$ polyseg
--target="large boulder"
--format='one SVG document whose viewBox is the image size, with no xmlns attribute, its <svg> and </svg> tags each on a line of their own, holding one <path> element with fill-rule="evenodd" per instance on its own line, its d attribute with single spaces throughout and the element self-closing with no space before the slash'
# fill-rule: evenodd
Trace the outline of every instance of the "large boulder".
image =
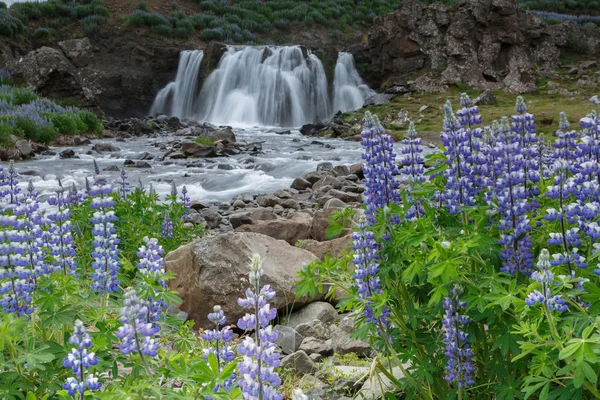
<svg viewBox="0 0 600 400">
<path fill-rule="evenodd" d="M 236 231 L 241 232 L 250 232 L 259 233 L 280 240 L 284 240 L 294 246 L 298 241 L 310 238 L 311 226 L 311 217 L 303 213 L 298 213 L 298 214 L 288 219 L 281 219 L 262 221 L 258 221 L 249 225 L 242 225 L 237 228 Z"/>
<path fill-rule="evenodd" d="M 90 40 L 86 37 L 83 38 L 66 40 L 58 43 L 59 46 L 63 51 L 67 58 L 71 60 L 73 64 L 77 67 L 82 67 L 88 65 L 90 61 L 93 56 L 93 52 Z"/>
<path fill-rule="evenodd" d="M 311 252 L 320 259 L 324 260 L 325 256 L 328 255 L 333 258 L 337 258 L 341 256 L 343 251 L 348 252 L 350 251 L 353 239 L 352 238 L 352 234 L 348 234 L 348 235 L 335 239 L 323 242 L 319 242 L 311 239 L 302 241 L 299 246 L 301 248 Z"/>
<path fill-rule="evenodd" d="M 230 323 L 234 323 L 247 312 L 237 304 L 237 299 L 243 296 L 245 291 L 249 286 L 248 277 L 250 266 L 250 260 L 253 254 L 261 255 L 263 266 L 263 275 L 260 283 L 271 285 L 278 294 L 272 303 L 279 311 L 287 310 L 291 307 L 302 307 L 315 299 L 295 299 L 297 275 L 304 265 L 317 259 L 312 253 L 289 245 L 288 243 L 259 234 L 238 232 L 200 238 L 189 244 L 185 245 L 166 255 L 166 269 L 175 272 L 176 277 L 168 282 L 171 288 L 178 291 L 183 301 L 180 307 L 199 326 L 209 326 L 207 316 L 212 310 L 214 305 L 221 305 Z"/>
</svg>

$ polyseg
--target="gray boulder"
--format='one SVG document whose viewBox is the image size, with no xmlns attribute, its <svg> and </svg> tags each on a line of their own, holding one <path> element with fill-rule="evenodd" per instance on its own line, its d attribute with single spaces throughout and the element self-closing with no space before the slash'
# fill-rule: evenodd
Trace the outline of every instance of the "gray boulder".
<svg viewBox="0 0 600 400">
<path fill-rule="evenodd" d="M 76 67 L 83 67 L 89 64 L 93 56 L 93 50 L 90 41 L 87 37 L 82 38 L 66 40 L 57 43 L 67 57 Z"/>
<path fill-rule="evenodd" d="M 287 325 L 291 327 L 295 327 L 303 323 L 310 322 L 314 320 L 318 320 L 324 323 L 329 324 L 338 320 L 339 318 L 337 311 L 332 305 L 326 302 L 314 302 L 291 314 L 287 321 Z"/>
<path fill-rule="evenodd" d="M 287 356 L 282 359 L 280 364 L 282 369 L 290 369 L 294 370 L 298 374 L 302 375 L 304 374 L 308 374 L 316 370 L 316 366 L 309 356 L 303 351 L 297 351 Z"/>
<path fill-rule="evenodd" d="M 278 325 L 273 329 L 279 333 L 276 343 L 281 349 L 283 354 L 291 354 L 298 350 L 304 338 L 294 329 L 290 327 Z"/>
</svg>

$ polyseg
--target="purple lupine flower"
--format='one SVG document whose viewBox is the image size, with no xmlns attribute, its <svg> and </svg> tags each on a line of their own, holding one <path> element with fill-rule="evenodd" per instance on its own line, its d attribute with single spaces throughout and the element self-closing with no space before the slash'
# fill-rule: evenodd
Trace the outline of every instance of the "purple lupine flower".
<svg viewBox="0 0 600 400">
<path fill-rule="evenodd" d="M 402 141 L 400 177 L 400 183 L 405 184 L 405 192 L 407 200 L 411 202 L 410 190 L 413 186 L 422 183 L 426 181 L 424 174 L 424 160 L 422 155 L 423 151 L 422 139 L 417 137 L 417 133 L 413 122 L 411 120 L 408 130 L 407 139 Z M 419 218 L 424 212 L 421 202 L 415 202 L 404 215 L 407 220 L 414 220 Z"/>
<path fill-rule="evenodd" d="M 269 301 L 275 297 L 275 293 L 268 284 L 260 289 L 260 281 L 263 271 L 260 256 L 254 255 L 252 259 L 249 277 L 251 288 L 246 289 L 246 298 L 237 299 L 240 307 L 252 309 L 253 314 L 248 313 L 238 321 L 238 328 L 248 331 L 254 329 L 254 338 L 248 335 L 238 348 L 238 352 L 243 356 L 243 360 L 238 363 L 238 383 L 241 389 L 244 399 L 282 400 L 283 396 L 275 389 L 282 383 L 275 369 L 280 365 L 280 355 L 276 350 L 276 343 L 278 332 L 274 331 L 270 323 L 277 315 L 276 309 L 270 306 Z"/>
<path fill-rule="evenodd" d="M 158 239 L 145 237 L 143 240 L 145 244 L 140 247 L 137 254 L 140 260 L 138 264 L 138 274 L 148 279 L 153 280 L 160 285 L 163 290 L 167 287 L 165 276 L 165 262 L 163 258 L 164 254 L 164 249 L 158 243 Z M 145 316 L 144 322 L 153 324 L 161 319 L 167 306 L 165 302 L 158 298 L 159 293 L 156 293 L 155 288 L 150 288 L 150 292 L 143 301 L 149 312 Z M 156 324 L 157 332 L 161 329 Z"/>
<path fill-rule="evenodd" d="M 181 191 L 181 195 L 179 199 L 184 208 L 184 212 L 183 219 L 185 221 L 190 221 L 191 219 L 190 213 L 191 205 L 191 200 L 189 196 L 187 195 L 188 193 L 186 186 L 183 186 L 182 190 Z"/>
<path fill-rule="evenodd" d="M 120 251 L 118 248 L 119 240 L 116 234 L 116 230 L 114 223 L 117 219 L 113 208 L 116 203 L 110 195 L 113 191 L 112 187 L 108 184 L 104 176 L 96 175 L 94 185 L 90 188 L 89 195 L 93 197 L 90 207 L 96 210 L 90 220 L 94 225 L 92 232 L 94 237 L 93 244 L 95 248 L 92 254 L 94 258 L 92 265 L 94 272 L 92 275 L 93 280 L 92 289 L 101 293 L 107 293 L 117 290 L 119 285 L 118 274 L 120 270 L 120 263 L 119 259 Z"/>
<path fill-rule="evenodd" d="M 569 164 L 569 169 L 574 173 L 576 172 L 579 154 L 579 149 L 577 145 L 579 137 L 579 133 L 575 130 L 570 130 L 570 124 L 565 113 L 561 111 L 560 116 L 559 128 L 555 133 L 556 138 L 554 146 L 555 150 L 553 155 L 555 159 L 563 160 Z"/>
<path fill-rule="evenodd" d="M 354 232 L 353 237 L 353 249 L 355 252 L 353 260 L 356 270 L 354 275 L 355 285 L 358 290 L 358 297 L 360 301 L 364 302 L 364 314 L 367 323 L 373 323 L 381 334 L 390 327 L 388 319 L 389 313 L 389 309 L 385 306 L 380 315 L 376 315 L 372 306 L 372 296 L 378 294 L 382 293 L 380 280 L 378 276 L 379 266 L 377 251 L 378 247 L 373 234 L 369 229 L 366 219 L 362 218 L 359 222 L 358 231 Z"/>
<path fill-rule="evenodd" d="M 129 189 L 130 184 L 128 181 L 128 177 L 126 173 L 124 168 L 122 168 L 121 171 L 118 182 L 118 187 L 119 185 L 118 192 L 119 196 L 123 199 L 125 199 L 130 191 L 130 187 Z"/>
<path fill-rule="evenodd" d="M 172 239 L 174 236 L 173 226 L 173 222 L 171 220 L 168 212 L 164 212 L 164 220 L 162 225 L 162 229 L 161 236 L 166 239 Z"/>
<path fill-rule="evenodd" d="M 540 180 L 539 165 L 540 167 L 539 152 L 537 148 L 538 139 L 536 134 L 535 117 L 531 114 L 527 112 L 527 106 L 522 96 L 517 96 L 515 108 L 518 114 L 512 116 L 512 129 L 518 136 L 520 140 L 521 153 L 523 157 L 523 169 L 526 179 L 524 183 L 525 190 L 528 192 L 531 198 L 531 207 L 534 209 L 538 207 L 537 201 L 534 199 L 540 194 L 537 184 Z"/>
<path fill-rule="evenodd" d="M 550 271 L 551 263 L 549 253 L 547 249 L 542 249 L 539 256 L 537 266 L 538 270 L 534 272 L 530 277 L 541 285 L 541 291 L 537 290 L 537 289 L 530 293 L 528 295 L 525 302 L 527 306 L 531 307 L 538 303 L 545 303 L 550 311 L 555 310 L 560 312 L 564 312 L 568 310 L 568 306 L 566 300 L 560 295 L 551 296 L 551 288 L 554 283 L 554 274 Z"/>
<path fill-rule="evenodd" d="M 445 312 L 443 320 L 443 340 L 446 346 L 445 350 L 445 354 L 448 358 L 448 362 L 446 368 L 447 373 L 445 379 L 448 382 L 456 382 L 459 387 L 467 387 L 474 384 L 473 375 L 476 369 L 473 363 L 472 359 L 474 355 L 471 348 L 467 333 L 463 328 L 471 322 L 467 315 L 461 313 L 467 305 L 466 301 L 459 300 L 463 290 L 456 285 L 451 291 L 451 296 L 445 298 L 443 305 Z"/>
<path fill-rule="evenodd" d="M 53 272 L 48 267 L 45 259 L 46 254 L 44 250 L 43 231 L 40 226 L 42 218 L 39 212 L 39 204 L 35 190 L 34 188 L 32 191 L 28 190 L 30 195 L 22 200 L 20 204 L 15 207 L 14 214 L 20 221 L 20 225 L 24 233 L 26 252 L 24 256 L 27 260 L 27 267 L 31 272 L 32 279 L 36 282 L 38 277 Z M 31 183 L 30 188 L 34 187 Z"/>
<path fill-rule="evenodd" d="M 14 166 L 14 161 L 10 159 L 8 170 L 6 177 L 7 181 L 8 196 L 9 204 L 13 206 L 19 203 L 21 189 L 18 185 L 19 182 L 17 173 Z"/>
<path fill-rule="evenodd" d="M 475 205 L 475 186 L 473 182 L 475 172 L 471 164 L 472 158 L 471 145 L 472 141 L 470 131 L 462 128 L 460 122 L 453 113 L 452 106 L 448 100 L 444 107 L 444 130 L 440 136 L 443 144 L 446 150 L 445 154 L 447 158 L 446 164 L 449 166 L 443 174 L 447 181 L 446 190 L 443 194 L 447 210 L 452 214 L 458 214 L 466 206 L 471 206 Z"/>
<path fill-rule="evenodd" d="M 503 118 L 498 130 L 495 144 L 492 150 L 495 162 L 493 166 L 495 179 L 494 190 L 494 197 L 496 201 L 500 219 L 498 228 L 501 232 L 499 244 L 503 246 L 500 255 L 503 261 L 502 271 L 514 275 L 518 270 L 529 275 L 533 266 L 532 243 L 529 234 L 532 228 L 527 213 L 532 209 L 528 192 L 525 187 L 526 178 L 524 157 L 522 156 L 520 138 L 515 132 L 511 130 L 507 119 Z"/>
<path fill-rule="evenodd" d="M 20 316 L 25 316 L 30 314 L 34 311 L 31 305 L 32 299 L 31 294 L 35 288 L 35 283 L 33 274 L 30 268 L 27 268 L 28 262 L 26 255 L 27 247 L 26 243 L 27 239 L 27 235 L 21 229 L 23 224 L 14 216 L 0 216 L 0 225 L 4 226 L 5 230 L 0 233 L 0 293 L 3 297 L 0 301 L 2 308 L 5 313 L 14 313 Z"/>
<path fill-rule="evenodd" d="M 396 156 L 394 151 L 392 138 L 386 134 L 384 129 L 376 116 L 372 116 L 370 112 L 365 112 L 364 125 L 365 129 L 361 132 L 363 151 L 362 157 L 365 162 L 363 170 L 365 176 L 364 180 L 365 186 L 366 205 L 367 207 L 365 213 L 368 217 L 369 224 L 374 224 L 378 210 L 400 203 L 399 184 L 396 178 L 399 174 L 395 161 Z M 390 222 L 393 224 L 400 221 L 395 215 Z"/>
<path fill-rule="evenodd" d="M 481 140 L 483 136 L 483 129 L 477 126 L 482 124 L 479 107 L 475 105 L 472 105 L 472 101 L 466 93 L 462 93 L 460 97 L 460 103 L 463 108 L 456 112 L 460 125 L 465 132 L 465 136 L 468 137 L 469 143 L 468 159 L 465 160 L 472 165 L 473 173 L 473 179 L 475 186 L 475 193 L 478 195 L 482 187 L 483 178 L 481 168 L 482 168 L 480 155 L 481 145 Z"/>
<path fill-rule="evenodd" d="M 129 288 L 125 294 L 124 299 L 124 306 L 121 310 L 121 322 L 124 324 L 119 328 L 115 334 L 117 338 L 121 339 L 120 348 L 121 353 L 126 355 L 135 352 L 139 353 L 146 369 L 148 369 L 144 356 L 155 357 L 158 353 L 159 344 L 155 341 L 154 337 L 159 330 L 158 324 L 145 322 L 149 311 L 146 305 L 138 297 L 134 288 Z"/>
<path fill-rule="evenodd" d="M 73 206 L 81 204 L 84 200 L 85 199 L 85 195 L 84 194 L 79 192 L 74 182 L 73 183 L 72 185 L 69 189 L 69 194 L 68 192 L 69 200 L 69 204 Z"/>
<path fill-rule="evenodd" d="M 55 271 L 62 271 L 63 274 L 76 274 L 77 267 L 74 237 L 72 233 L 73 227 L 71 220 L 72 213 L 69 207 L 70 203 L 69 197 L 65 195 L 64 188 L 60 187 L 55 196 L 48 198 L 48 204 L 54 207 L 54 212 L 47 214 L 48 220 L 52 222 L 49 231 L 50 254 L 55 258 L 56 262 L 54 266 L 50 265 L 48 268 Z"/>
<path fill-rule="evenodd" d="M 217 360 L 218 370 L 219 375 L 225 366 L 235 359 L 235 356 L 232 347 L 227 343 L 231 343 L 233 339 L 233 332 L 229 326 L 225 326 L 226 320 L 224 313 L 220 306 L 214 305 L 213 312 L 208 314 L 208 319 L 214 324 L 214 328 L 204 331 L 201 336 L 203 340 L 208 341 L 211 347 L 203 350 L 203 357 L 207 360 L 210 354 L 214 354 Z M 224 382 L 223 389 L 228 391 L 236 380 L 235 374 Z M 218 384 L 212 391 L 217 392 L 222 388 Z M 213 399 L 207 396 L 207 400 Z"/>
<path fill-rule="evenodd" d="M 87 333 L 83 324 L 80 320 L 75 320 L 73 336 L 72 334 L 68 342 L 75 346 L 64 360 L 63 364 L 65 368 L 71 369 L 76 376 L 68 378 L 62 386 L 67 391 L 69 396 L 75 396 L 78 392 L 81 399 L 84 399 L 86 388 L 92 391 L 98 390 L 102 385 L 93 374 L 86 373 L 91 367 L 98 364 L 98 359 L 94 352 L 87 351 L 92 347 L 92 341 L 90 335 Z"/>
</svg>

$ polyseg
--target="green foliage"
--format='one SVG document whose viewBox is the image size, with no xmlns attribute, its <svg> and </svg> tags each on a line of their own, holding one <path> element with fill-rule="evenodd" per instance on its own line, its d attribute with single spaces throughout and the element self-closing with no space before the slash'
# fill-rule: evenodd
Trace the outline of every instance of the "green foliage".
<svg viewBox="0 0 600 400">
<path fill-rule="evenodd" d="M 214 139 L 207 135 L 199 135 L 195 140 L 197 143 L 208 146 L 213 146 L 214 144 Z"/>
<path fill-rule="evenodd" d="M 24 26 L 22 22 L 18 19 L 14 17 L 6 10 L 0 9 L 0 35 L 6 36 L 12 38 L 24 32 Z"/>
<path fill-rule="evenodd" d="M 328 223 L 328 227 L 326 230 L 326 239 L 329 240 L 339 237 L 343 231 L 349 227 L 353 219 L 356 214 L 356 211 L 353 207 L 349 206 L 342 209 L 331 214 Z"/>
<path fill-rule="evenodd" d="M 570 36 L 567 41 L 566 49 L 570 52 L 576 54 L 589 54 L 590 50 L 588 43 L 584 39 Z"/>
<path fill-rule="evenodd" d="M 55 33 L 53 29 L 46 28 L 42 27 L 39 28 L 38 28 L 33 32 L 33 36 L 37 39 L 42 40 L 47 39 L 54 35 Z"/>
<path fill-rule="evenodd" d="M 148 12 L 150 11 L 149 7 L 146 3 L 142 1 L 137 4 L 137 9 L 140 10 Z"/>
</svg>

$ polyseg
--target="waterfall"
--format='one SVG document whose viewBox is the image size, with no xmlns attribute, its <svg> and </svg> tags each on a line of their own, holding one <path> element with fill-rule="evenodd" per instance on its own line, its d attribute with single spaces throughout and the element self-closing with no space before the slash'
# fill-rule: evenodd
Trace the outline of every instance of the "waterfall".
<svg viewBox="0 0 600 400">
<path fill-rule="evenodd" d="M 330 95 L 330 88 L 323 65 L 319 58 L 310 52 L 304 52 L 300 46 L 228 46 L 217 67 L 205 80 L 201 88 L 198 83 L 203 51 L 182 51 L 176 78 L 162 89 L 157 95 L 150 111 L 153 115 L 159 113 L 209 122 L 217 125 L 298 127 L 304 124 L 326 119 L 339 110 L 351 111 L 362 107 L 365 99 L 375 93 L 362 81 L 355 67 L 351 53 L 339 53 L 333 85 L 333 102 Z"/>
<path fill-rule="evenodd" d="M 181 52 L 178 69 L 175 81 L 168 83 L 157 95 L 151 108 L 150 114 L 162 113 L 182 118 L 193 116 L 197 96 L 198 84 L 198 76 L 203 56 L 203 51 L 199 50 Z"/>
<path fill-rule="evenodd" d="M 336 63 L 333 87 L 334 91 L 334 97 L 333 112 L 342 111 L 342 112 L 351 111 L 361 108 L 367 98 L 375 94 L 363 81 L 355 67 L 353 55 L 345 52 L 340 52 Z"/>
</svg>

